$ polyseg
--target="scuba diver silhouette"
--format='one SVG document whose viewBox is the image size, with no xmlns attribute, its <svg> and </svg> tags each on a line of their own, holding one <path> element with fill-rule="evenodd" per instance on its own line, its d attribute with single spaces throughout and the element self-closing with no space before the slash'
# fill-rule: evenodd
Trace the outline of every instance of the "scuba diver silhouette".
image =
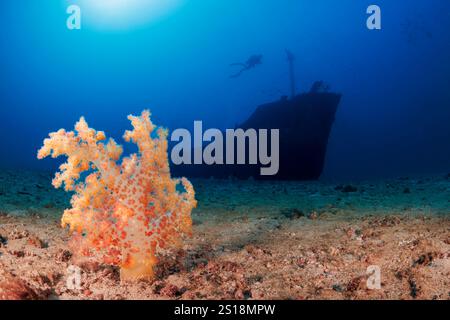
<svg viewBox="0 0 450 320">
<path fill-rule="evenodd" d="M 236 78 L 240 76 L 243 72 L 251 69 L 262 63 L 262 55 L 258 54 L 259 55 L 253 55 L 248 59 L 246 63 L 234 63 L 229 65 L 232 66 L 238 66 L 243 67 L 237 73 L 230 76 L 230 78 Z"/>
</svg>

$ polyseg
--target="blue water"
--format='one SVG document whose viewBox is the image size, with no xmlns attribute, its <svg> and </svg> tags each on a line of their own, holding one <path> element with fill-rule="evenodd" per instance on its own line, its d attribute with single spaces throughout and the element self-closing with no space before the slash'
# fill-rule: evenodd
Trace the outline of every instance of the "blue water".
<svg viewBox="0 0 450 320">
<path fill-rule="evenodd" d="M 80 115 L 84 115 L 92 127 L 106 131 L 108 135 L 118 138 L 129 125 L 126 115 L 150 108 L 156 123 L 171 129 L 180 127 L 191 128 L 194 120 L 202 120 L 207 127 L 232 128 L 251 114 L 257 105 L 274 100 L 289 93 L 289 76 L 284 49 L 290 49 L 296 56 L 297 92 L 308 91 L 314 80 L 323 80 L 330 84 L 332 91 L 344 94 L 330 138 L 324 174 L 328 178 L 361 178 L 445 172 L 450 170 L 450 2 L 446 0 L 397 1 L 375 0 L 382 10 L 382 29 L 369 31 L 366 26 L 366 9 L 373 1 L 340 0 L 282 0 L 272 1 L 250 0 L 178 1 L 169 8 L 161 9 L 163 0 L 133 0 L 136 7 L 110 15 L 104 13 L 112 8 L 86 6 L 86 1 L 36 0 L 9 1 L 0 2 L 0 168 L 50 169 L 56 163 L 51 160 L 39 161 L 35 158 L 37 150 L 48 133 L 62 127 L 71 128 Z M 251 54 L 263 54 L 263 64 L 235 79 L 228 78 L 235 71 L 228 64 L 246 60 Z M 82 30 L 68 30 L 66 26 L 68 4 L 79 4 L 82 9 Z M 155 14 L 146 16 L 146 11 L 155 9 Z"/>
</svg>

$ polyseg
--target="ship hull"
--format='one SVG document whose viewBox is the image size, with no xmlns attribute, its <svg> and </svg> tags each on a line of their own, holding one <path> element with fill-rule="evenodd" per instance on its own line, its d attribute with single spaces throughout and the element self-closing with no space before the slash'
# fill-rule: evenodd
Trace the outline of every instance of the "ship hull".
<svg viewBox="0 0 450 320">
<path fill-rule="evenodd" d="M 317 180 L 323 171 L 328 141 L 335 116 L 342 95 L 331 93 L 307 93 L 296 96 L 292 99 L 286 99 L 259 106 L 249 118 L 236 128 L 249 129 L 279 129 L 279 171 L 274 175 L 261 175 L 261 164 L 208 165 L 204 164 L 180 165 L 171 164 L 172 171 L 175 176 L 184 176 L 192 178 L 200 177 L 205 178 L 226 178 L 233 177 L 241 179 L 253 178 L 267 180 Z"/>
</svg>

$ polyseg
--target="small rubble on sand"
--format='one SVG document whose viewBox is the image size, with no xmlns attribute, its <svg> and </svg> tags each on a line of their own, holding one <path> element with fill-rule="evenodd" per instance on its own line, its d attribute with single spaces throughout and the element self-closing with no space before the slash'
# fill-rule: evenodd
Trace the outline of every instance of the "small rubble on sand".
<svg viewBox="0 0 450 320">
<path fill-rule="evenodd" d="M 346 184 L 341 186 L 325 183 L 274 183 L 270 182 L 205 180 L 194 181 L 200 206 L 193 214 L 193 237 L 187 240 L 183 248 L 166 252 L 155 269 L 156 277 L 152 282 L 121 283 L 118 268 L 97 262 L 94 258 L 80 258 L 69 244 L 70 234 L 60 227 L 59 219 L 65 207 L 69 205 L 64 195 L 49 189 L 44 179 L 32 179 L 27 175 L 25 184 L 16 183 L 14 189 L 8 187 L 0 198 L 0 299 L 299 299 L 450 299 L 450 178 L 401 179 L 372 183 Z M 374 270 L 380 271 L 379 286 L 374 281 Z M 14 197 L 27 197 L 26 206 Z M 32 195 L 18 194 L 15 190 L 24 190 Z M 73 281 L 78 274 L 79 281 Z"/>
</svg>

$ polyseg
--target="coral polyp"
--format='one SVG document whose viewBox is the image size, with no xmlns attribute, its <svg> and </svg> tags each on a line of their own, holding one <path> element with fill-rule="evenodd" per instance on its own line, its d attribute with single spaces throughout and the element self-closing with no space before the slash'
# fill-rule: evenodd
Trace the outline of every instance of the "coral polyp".
<svg viewBox="0 0 450 320">
<path fill-rule="evenodd" d="M 192 185 L 186 178 L 176 179 L 171 178 L 168 157 L 167 130 L 160 128 L 156 128 L 150 119 L 150 112 L 146 110 L 139 116 L 128 116 L 134 129 L 125 132 L 124 139 L 137 145 L 139 152 L 122 158 L 123 148 L 112 139 L 105 142 L 106 136 L 104 132 L 91 129 L 83 117 L 75 124 L 75 130 L 68 132 L 64 129 L 51 133 L 38 153 L 38 158 L 67 156 L 67 161 L 63 164 L 53 180 L 53 186 L 59 188 L 64 185 L 65 191 L 76 191 L 71 200 L 72 208 L 65 210 L 62 219 L 62 227 L 68 227 L 73 234 L 80 252 L 87 255 L 97 253 L 105 263 L 121 266 L 121 280 L 150 279 L 154 277 L 153 268 L 158 261 L 157 257 L 160 250 L 175 245 L 181 245 L 184 235 L 190 235 L 192 226 L 191 211 L 196 206 L 195 193 Z"/>
</svg>

